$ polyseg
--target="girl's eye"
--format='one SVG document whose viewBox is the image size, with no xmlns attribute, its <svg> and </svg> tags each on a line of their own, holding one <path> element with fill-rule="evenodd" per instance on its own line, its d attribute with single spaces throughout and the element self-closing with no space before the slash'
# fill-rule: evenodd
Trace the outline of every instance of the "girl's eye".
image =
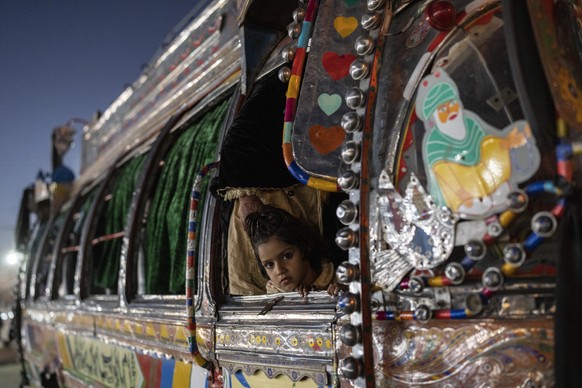
<svg viewBox="0 0 582 388">
<path fill-rule="evenodd" d="M 269 269 L 273 267 L 273 263 L 269 262 L 265 263 L 263 263 L 263 267 L 266 269 Z"/>
<path fill-rule="evenodd" d="M 283 259 L 288 260 L 289 260 L 293 258 L 293 254 L 292 252 L 288 252 L 283 255 Z"/>
</svg>

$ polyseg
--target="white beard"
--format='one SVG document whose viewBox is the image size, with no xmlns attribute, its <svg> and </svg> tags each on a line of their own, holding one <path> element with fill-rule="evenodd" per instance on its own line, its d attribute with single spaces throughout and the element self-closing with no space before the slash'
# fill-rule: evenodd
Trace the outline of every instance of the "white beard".
<svg viewBox="0 0 582 388">
<path fill-rule="evenodd" d="M 437 110 L 433 114 L 433 118 L 437 124 L 437 128 L 443 133 L 448 136 L 456 140 L 460 140 L 464 139 L 466 135 L 466 131 L 465 124 L 463 118 L 462 112 L 460 109 L 459 112 L 453 119 L 449 119 L 443 124 L 439 119 Z"/>
</svg>

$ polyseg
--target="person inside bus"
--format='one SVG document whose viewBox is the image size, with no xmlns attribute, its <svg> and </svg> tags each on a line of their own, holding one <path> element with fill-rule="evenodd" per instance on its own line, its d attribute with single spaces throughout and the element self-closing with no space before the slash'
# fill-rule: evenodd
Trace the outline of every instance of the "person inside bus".
<svg viewBox="0 0 582 388">
<path fill-rule="evenodd" d="M 327 259 L 326 251 L 317 230 L 312 229 L 299 219 L 288 212 L 275 206 L 269 205 L 263 205 L 258 210 L 248 214 L 245 220 L 245 228 L 250 238 L 259 267 L 265 279 L 269 279 L 266 285 L 267 293 L 288 292 L 297 291 L 301 296 L 305 296 L 311 291 L 326 291 L 333 296 L 337 295 L 340 289 L 336 281 L 334 265 Z"/>
<path fill-rule="evenodd" d="M 254 295 L 266 293 L 266 282 L 255 259 L 253 248 L 244 229 L 244 221 L 246 216 L 264 204 L 273 204 L 287 211 L 311 227 L 316 228 L 328 239 L 333 239 L 338 228 L 334 205 L 342 199 L 300 183 L 289 172 L 285 163 L 282 152 L 282 126 L 284 119 L 286 84 L 280 81 L 276 71 L 256 81 L 232 122 L 226 134 L 220 150 L 220 164 L 218 176 L 213 180 L 211 191 L 222 201 L 224 227 L 228 230 L 227 244 L 228 286 L 230 295 Z M 341 263 L 343 252 L 334 252 L 334 259 Z"/>
</svg>

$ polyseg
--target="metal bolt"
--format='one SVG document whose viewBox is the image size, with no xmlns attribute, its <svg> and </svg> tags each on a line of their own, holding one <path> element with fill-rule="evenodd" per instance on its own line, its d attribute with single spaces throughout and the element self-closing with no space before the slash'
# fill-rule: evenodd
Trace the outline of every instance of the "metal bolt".
<svg viewBox="0 0 582 388">
<path fill-rule="evenodd" d="M 557 227 L 557 221 L 555 217 L 552 213 L 546 211 L 542 211 L 535 214 L 532 219 L 531 223 L 531 227 L 533 231 L 541 237 L 550 237 L 555 231 Z"/>
<path fill-rule="evenodd" d="M 465 271 L 461 264 L 456 262 L 452 262 L 447 265 L 444 272 L 446 277 L 455 285 L 461 284 L 464 280 L 465 276 Z"/>
<path fill-rule="evenodd" d="M 359 276 L 359 267 L 356 265 L 346 261 L 339 265 L 336 271 L 336 277 L 338 282 L 342 284 L 348 284 L 353 281 L 357 280 Z"/>
<path fill-rule="evenodd" d="M 485 256 L 487 249 L 483 241 L 479 240 L 470 240 L 465 244 L 464 249 L 467 256 L 473 260 L 479 260 Z"/>
<path fill-rule="evenodd" d="M 300 23 L 304 20 L 305 14 L 305 9 L 301 8 L 297 8 L 293 13 L 293 19 L 296 23 Z"/>
<path fill-rule="evenodd" d="M 485 270 L 482 276 L 482 280 L 483 286 L 491 290 L 492 291 L 496 291 L 500 289 L 503 284 L 503 276 L 501 272 L 498 268 L 494 267 L 490 267 Z"/>
<path fill-rule="evenodd" d="M 415 320 L 422 322 L 427 322 L 431 319 L 432 315 L 432 313 L 428 306 L 424 305 L 419 305 L 414 311 L 414 316 Z"/>
<path fill-rule="evenodd" d="M 343 200 L 338 206 L 336 210 L 336 215 L 342 224 L 347 225 L 356 221 L 358 214 L 358 209 L 355 203 L 348 200 Z"/>
<path fill-rule="evenodd" d="M 356 246 L 358 242 L 358 236 L 356 232 L 348 227 L 346 227 L 339 230 L 336 235 L 335 241 L 338 246 L 339 247 L 344 250 L 351 248 Z"/>
<path fill-rule="evenodd" d="M 512 265 L 513 267 L 517 267 L 521 266 L 524 262 L 526 258 L 526 252 L 521 244 L 508 244 L 503 248 L 504 260 L 505 262 Z"/>
<path fill-rule="evenodd" d="M 295 23 L 292 23 L 287 26 L 287 30 L 288 36 L 292 39 L 297 39 L 299 36 L 301 32 L 301 27 L 299 24 Z"/>
<path fill-rule="evenodd" d="M 280 81 L 285 83 L 289 82 L 289 80 L 291 76 L 291 69 L 290 69 L 286 67 L 281 67 L 278 73 L 278 77 Z"/>
<path fill-rule="evenodd" d="M 359 179 L 358 175 L 354 172 L 350 170 L 347 170 L 338 177 L 338 184 L 340 188 L 344 191 L 348 191 L 357 188 L 359 184 Z"/>
<path fill-rule="evenodd" d="M 368 76 L 370 67 L 369 64 L 362 60 L 358 59 L 356 59 L 350 66 L 349 72 L 350 72 L 351 77 L 355 80 L 360 80 Z"/>
<path fill-rule="evenodd" d="M 358 55 L 363 56 L 370 54 L 371 54 L 374 48 L 374 40 L 368 35 L 360 35 L 356 40 L 354 46 L 355 50 Z"/>
<path fill-rule="evenodd" d="M 345 101 L 347 106 L 352 109 L 356 109 L 363 106 L 365 102 L 365 98 L 364 94 L 362 90 L 358 88 L 352 88 L 346 93 L 345 97 Z"/>
<path fill-rule="evenodd" d="M 357 326 L 350 324 L 346 324 L 348 325 L 343 326 L 340 332 L 340 339 L 345 345 L 349 346 L 353 346 L 361 341 L 361 329 Z"/>
<path fill-rule="evenodd" d="M 527 208 L 529 200 L 528 196 L 523 190 L 517 190 L 512 192 L 507 196 L 508 200 L 509 206 L 511 210 L 517 213 L 523 212 Z"/>
<path fill-rule="evenodd" d="M 342 116 L 341 123 L 341 127 L 348 133 L 358 132 L 361 128 L 362 124 L 360 116 L 355 112 L 347 112 Z"/>
<path fill-rule="evenodd" d="M 359 160 L 360 152 L 360 148 L 359 144 L 353 141 L 348 141 L 343 145 L 341 153 L 341 157 L 343 162 L 347 164 L 351 164 Z"/>
<path fill-rule="evenodd" d="M 368 14 L 364 14 L 361 18 L 361 23 L 362 27 L 366 30 L 373 30 L 377 29 L 380 25 L 382 19 L 380 14 L 376 13 L 366 13 Z"/>
<path fill-rule="evenodd" d="M 348 293 L 341 294 L 338 298 L 337 304 L 339 309 L 347 314 L 351 314 L 359 309 L 359 296 L 353 293 L 347 292 Z"/>
<path fill-rule="evenodd" d="M 350 379 L 355 379 L 361 375 L 363 368 L 361 360 L 355 358 L 351 356 L 348 356 L 340 362 L 340 370 L 343 376 L 344 377 Z"/>
</svg>

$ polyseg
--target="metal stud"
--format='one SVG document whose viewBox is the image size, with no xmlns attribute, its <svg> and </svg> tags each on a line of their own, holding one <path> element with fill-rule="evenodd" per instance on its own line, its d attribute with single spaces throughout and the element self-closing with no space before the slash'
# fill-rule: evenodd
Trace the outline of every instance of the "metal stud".
<svg viewBox="0 0 582 388">
<path fill-rule="evenodd" d="M 353 346 L 357 344 L 361 341 L 361 329 L 357 326 L 350 324 L 346 324 L 348 325 L 343 326 L 340 332 L 340 339 L 345 345 L 349 346 Z"/>
<path fill-rule="evenodd" d="M 356 132 L 360 130 L 362 126 L 362 121 L 359 115 L 355 112 L 347 112 L 342 116 L 341 123 L 341 127 L 348 133 L 352 133 Z"/>
<path fill-rule="evenodd" d="M 487 233 L 492 237 L 498 237 L 503 233 L 504 229 L 499 222 L 495 221 L 488 224 L 487 225 Z"/>
<path fill-rule="evenodd" d="M 450 262 L 446 267 L 444 272 L 446 277 L 455 285 L 459 285 L 464 281 L 465 275 L 465 271 L 463 267 L 460 263 L 456 262 Z"/>
<path fill-rule="evenodd" d="M 367 7 L 369 11 L 375 11 L 379 9 L 384 5 L 385 1 L 386 0 L 367 0 Z"/>
<path fill-rule="evenodd" d="M 349 292 L 339 295 L 337 303 L 338 308 L 343 312 L 347 314 L 351 314 L 358 310 L 359 310 L 359 295 Z"/>
<path fill-rule="evenodd" d="M 362 28 L 369 31 L 377 29 L 380 25 L 382 20 L 381 15 L 376 13 L 369 13 L 365 14 L 361 17 L 361 22 Z"/>
<path fill-rule="evenodd" d="M 431 319 L 432 315 L 432 312 L 427 305 L 419 305 L 414 311 L 414 316 L 415 320 L 422 322 L 427 322 Z"/>
<path fill-rule="evenodd" d="M 335 241 L 338 247 L 344 250 L 355 247 L 358 243 L 358 234 L 353 230 L 348 227 L 346 227 L 338 230 L 336 234 Z"/>
<path fill-rule="evenodd" d="M 465 308 L 469 311 L 471 315 L 475 315 L 481 312 L 483 307 L 483 302 L 479 294 L 470 294 L 466 297 L 465 302 Z"/>
<path fill-rule="evenodd" d="M 338 282 L 342 284 L 348 284 L 352 282 L 352 281 L 356 281 L 359 277 L 359 267 L 356 265 L 345 261 L 339 265 L 336 271 L 336 277 Z"/>
<path fill-rule="evenodd" d="M 281 55 L 283 59 L 286 62 L 292 62 L 295 56 L 295 47 L 291 46 L 287 46 L 282 50 Z"/>
<path fill-rule="evenodd" d="M 303 8 L 297 8 L 293 13 L 293 19 L 296 23 L 300 23 L 304 20 L 305 14 L 305 9 Z"/>
<path fill-rule="evenodd" d="M 357 88 L 352 88 L 346 93 L 345 97 L 345 101 L 347 106 L 352 109 L 356 109 L 361 107 L 363 106 L 365 101 L 365 97 L 363 92 L 361 89 Z"/>
<path fill-rule="evenodd" d="M 465 253 L 469 258 L 476 261 L 481 259 L 486 255 L 487 249 L 483 241 L 479 240 L 471 240 L 466 243 L 464 247 Z"/>
<path fill-rule="evenodd" d="M 358 175 L 354 172 L 350 170 L 346 170 L 348 171 L 343 172 L 337 180 L 338 182 L 338 186 L 344 191 L 348 191 L 354 189 L 356 189 L 359 185 L 359 179 Z"/>
<path fill-rule="evenodd" d="M 552 213 L 546 211 L 542 211 L 535 214 L 532 219 L 531 224 L 532 231 L 541 237 L 550 237 L 555 231 L 557 227 L 557 221 L 555 217 Z"/>
<path fill-rule="evenodd" d="M 358 55 L 363 56 L 370 54 L 371 54 L 374 48 L 374 40 L 368 35 L 360 35 L 356 40 L 354 46 L 355 50 Z"/>
<path fill-rule="evenodd" d="M 521 244 L 508 244 L 503 248 L 504 261 L 514 267 L 518 267 L 522 265 L 526 259 L 526 252 Z"/>
<path fill-rule="evenodd" d="M 360 80 L 364 78 L 369 74 L 369 70 L 370 68 L 369 64 L 364 61 L 360 59 L 356 59 L 356 60 L 351 63 L 349 71 L 351 76 L 354 80 Z"/>
<path fill-rule="evenodd" d="M 347 164 L 351 164 L 358 161 L 360 156 L 360 148 L 359 144 L 354 141 L 348 141 L 343 145 L 341 153 L 341 158 L 343 162 Z"/>
<path fill-rule="evenodd" d="M 504 279 L 502 274 L 498 267 L 488 267 L 484 272 L 482 276 L 482 280 L 483 286 L 487 288 L 492 291 L 496 291 L 500 289 L 503 284 Z"/>
<path fill-rule="evenodd" d="M 422 278 L 416 276 L 409 279 L 408 288 L 413 293 L 418 295 L 422 293 L 425 287 L 425 283 Z"/>
<path fill-rule="evenodd" d="M 358 209 L 355 203 L 349 200 L 343 200 L 338 206 L 336 210 L 336 215 L 339 220 L 342 224 L 347 225 L 356 221 L 358 216 Z"/>
<path fill-rule="evenodd" d="M 279 80 L 285 83 L 286 83 L 290 80 L 291 74 L 291 69 L 290 69 L 287 67 L 282 67 L 278 72 L 278 76 Z"/>
<path fill-rule="evenodd" d="M 340 361 L 340 370 L 343 376 L 344 377 L 350 379 L 355 379 L 362 374 L 363 368 L 361 360 L 355 358 L 351 356 L 349 356 Z"/>
<path fill-rule="evenodd" d="M 508 198 L 509 206 L 511 210 L 517 213 L 523 212 L 527 208 L 529 200 L 528 195 L 522 190 L 517 190 L 510 193 L 507 198 Z"/>
<path fill-rule="evenodd" d="M 299 24 L 295 23 L 292 23 L 287 26 L 287 30 L 288 36 L 292 39 L 297 39 L 299 36 L 301 32 L 301 27 Z"/>
</svg>

